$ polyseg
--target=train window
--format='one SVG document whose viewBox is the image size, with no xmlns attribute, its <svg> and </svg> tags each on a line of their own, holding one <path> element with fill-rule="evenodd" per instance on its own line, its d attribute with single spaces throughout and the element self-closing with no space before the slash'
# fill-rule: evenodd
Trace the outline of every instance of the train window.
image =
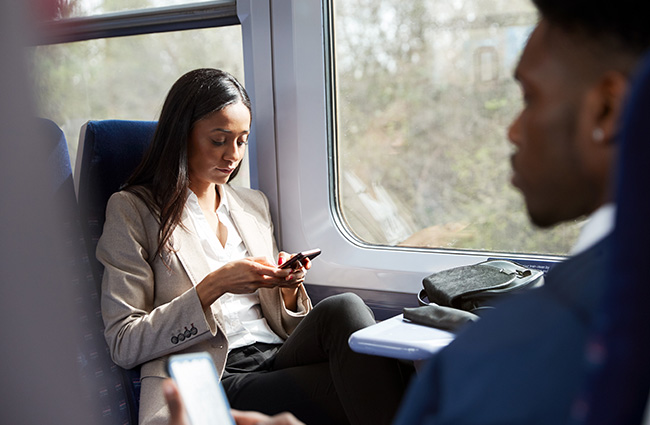
<svg viewBox="0 0 650 425">
<path fill-rule="evenodd" d="M 156 120 L 167 92 L 176 79 L 189 70 L 201 67 L 214 67 L 227 70 L 244 83 L 244 74 L 241 29 L 240 25 L 99 39 L 39 46 L 32 49 L 33 77 L 39 114 L 56 122 L 64 131 L 69 144 L 70 157 L 74 167 L 80 127 L 88 120 L 115 119 L 146 120 Z M 238 176 L 239 184 L 248 185 L 247 171 Z"/>
<path fill-rule="evenodd" d="M 511 145 L 507 142 L 506 129 L 521 107 L 520 92 L 512 76 L 521 50 L 538 17 L 530 0 L 451 0 L 447 1 L 357 0 L 335 0 L 333 9 L 336 128 L 336 197 L 342 221 L 357 240 L 367 244 L 479 251 L 562 255 L 567 253 L 577 237 L 579 222 L 563 225 L 550 230 L 538 230 L 529 223 L 522 198 L 509 184 Z"/>
</svg>

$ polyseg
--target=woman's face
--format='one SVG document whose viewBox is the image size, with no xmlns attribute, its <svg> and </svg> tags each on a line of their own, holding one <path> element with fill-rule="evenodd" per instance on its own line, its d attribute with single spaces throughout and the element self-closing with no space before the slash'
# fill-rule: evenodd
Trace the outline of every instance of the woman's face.
<svg viewBox="0 0 650 425">
<path fill-rule="evenodd" d="M 188 163 L 190 182 L 191 187 L 196 188 L 211 184 L 225 184 L 232 173 L 243 159 L 250 131 L 251 117 L 249 110 L 241 101 L 228 106 L 201 119 L 195 123 L 188 141 Z"/>
</svg>

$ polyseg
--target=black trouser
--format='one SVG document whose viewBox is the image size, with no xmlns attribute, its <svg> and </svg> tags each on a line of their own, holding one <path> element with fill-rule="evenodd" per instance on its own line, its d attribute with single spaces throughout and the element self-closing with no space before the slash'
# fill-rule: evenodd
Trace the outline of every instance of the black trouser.
<svg viewBox="0 0 650 425">
<path fill-rule="evenodd" d="M 233 350 L 229 355 L 222 381 L 232 407 L 241 410 L 256 410 L 271 415 L 288 410 L 308 425 L 361 424 L 377 425 L 390 424 L 401 400 L 412 371 L 411 367 L 392 359 L 354 353 L 349 347 L 348 338 L 355 331 L 375 323 L 372 312 L 357 295 L 346 293 L 327 298 L 319 303 L 304 319 L 282 346 L 258 344 Z"/>
</svg>

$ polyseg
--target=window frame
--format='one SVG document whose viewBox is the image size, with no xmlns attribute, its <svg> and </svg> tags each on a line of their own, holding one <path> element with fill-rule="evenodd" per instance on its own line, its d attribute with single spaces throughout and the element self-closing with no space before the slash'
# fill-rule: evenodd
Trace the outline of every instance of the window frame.
<svg viewBox="0 0 650 425">
<path fill-rule="evenodd" d="M 293 252 L 318 247 L 324 250 L 307 277 L 307 282 L 312 285 L 410 293 L 417 293 L 421 287 L 422 277 L 447 268 L 477 263 L 492 258 L 505 258 L 523 261 L 530 260 L 543 263 L 554 263 L 565 258 L 560 256 L 384 246 L 371 245 L 360 241 L 347 230 L 337 206 L 337 189 L 334 173 L 336 169 L 336 131 L 335 90 L 331 16 L 332 0 L 275 0 L 271 1 L 239 0 L 238 9 L 245 43 L 244 56 L 247 89 L 257 95 L 263 92 L 265 102 L 254 102 L 254 119 L 257 129 L 259 188 L 269 196 L 279 244 L 284 251 Z M 263 30 L 242 18 L 252 12 L 260 22 L 267 18 L 271 26 Z M 259 51 L 270 41 L 270 57 L 250 59 L 251 49 Z"/>
</svg>

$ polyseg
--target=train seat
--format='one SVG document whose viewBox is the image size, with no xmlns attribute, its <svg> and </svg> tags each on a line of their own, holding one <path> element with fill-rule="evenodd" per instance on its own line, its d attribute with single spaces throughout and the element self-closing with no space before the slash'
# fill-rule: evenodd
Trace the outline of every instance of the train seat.
<svg viewBox="0 0 650 425">
<path fill-rule="evenodd" d="M 609 424 L 640 424 L 646 410 L 645 425 L 650 422 L 649 400 L 650 384 L 650 312 L 646 304 L 650 296 L 648 281 L 647 261 L 650 256 L 648 240 L 650 233 L 650 199 L 647 194 L 650 177 L 647 166 L 650 155 L 650 124 L 648 120 L 650 113 L 650 53 L 647 53 L 629 90 L 630 95 L 620 124 L 619 151 L 615 193 L 617 208 L 615 230 L 613 236 L 613 256 L 609 270 L 610 280 L 587 351 L 587 367 L 592 373 L 581 398 L 576 404 L 582 406 L 581 412 L 587 412 L 574 423 L 584 425 Z"/>
<path fill-rule="evenodd" d="M 101 339 L 106 345 L 103 333 L 103 324 L 101 320 L 100 299 L 103 266 L 95 257 L 96 246 L 103 229 L 106 205 L 110 196 L 121 187 L 140 161 L 152 138 L 157 122 L 149 121 L 105 120 L 101 121 L 90 121 L 82 126 L 75 169 L 75 186 L 83 235 L 93 288 L 95 292 L 92 298 L 95 314 L 101 322 Z M 124 381 L 124 388 L 131 424 L 138 424 L 138 412 L 140 381 L 139 368 L 126 370 L 114 365 Z"/>
</svg>

